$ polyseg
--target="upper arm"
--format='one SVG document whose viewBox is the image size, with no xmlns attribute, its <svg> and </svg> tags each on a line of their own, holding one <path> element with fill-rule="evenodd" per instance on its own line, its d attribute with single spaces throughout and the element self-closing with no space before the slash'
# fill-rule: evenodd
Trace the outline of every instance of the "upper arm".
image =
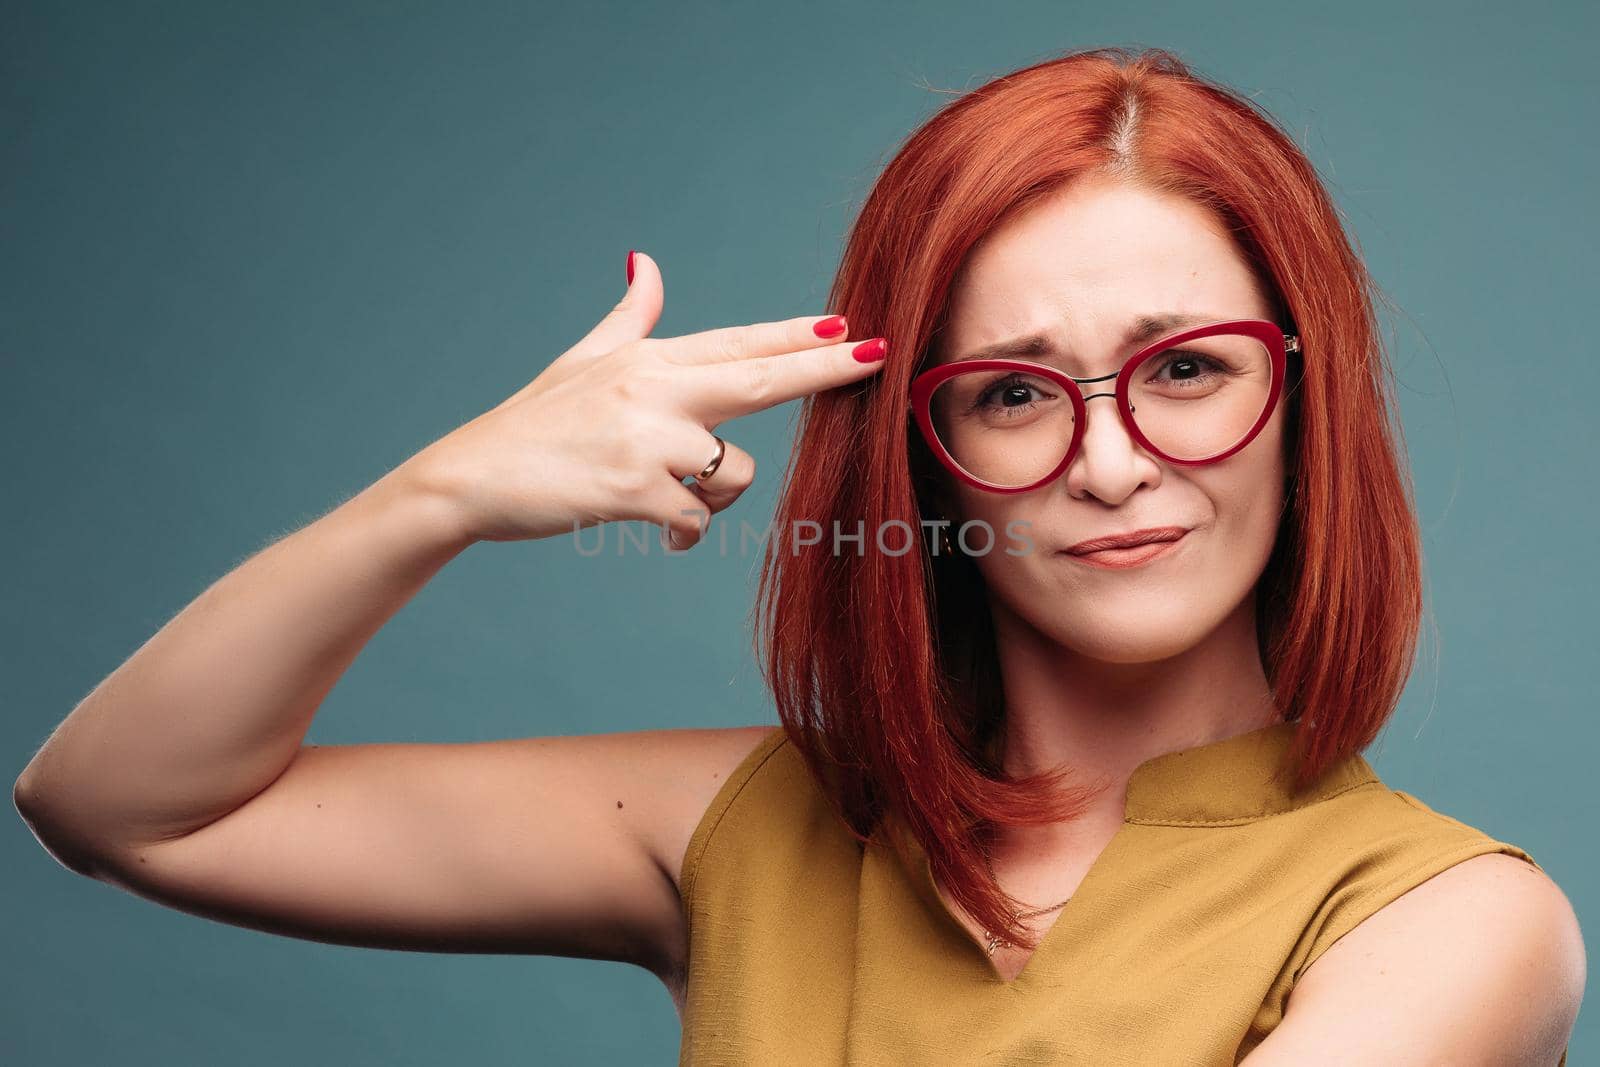
<svg viewBox="0 0 1600 1067">
<path fill-rule="evenodd" d="M 1561 1061 L 1579 1007 L 1586 975 L 1585 956 L 1575 912 L 1560 888 L 1539 869 L 1513 856 L 1496 853 L 1473 857 L 1446 869 L 1384 906 L 1333 944 L 1305 970 L 1292 991 L 1282 1023 L 1242 1062 L 1253 1067 L 1284 1064 L 1383 1063 L 1389 1065 L 1554 1065 Z"/>
<path fill-rule="evenodd" d="M 130 846 L 101 861 L 99 877 L 164 905 L 232 924 L 325 942 L 409 950 L 547 954 L 631 962 L 666 977 L 682 958 L 683 925 L 677 883 L 684 846 L 725 776 L 772 727 L 728 729 L 678 729 L 451 744 L 387 743 L 305 747 L 277 780 L 232 813 L 178 838 Z"/>
</svg>

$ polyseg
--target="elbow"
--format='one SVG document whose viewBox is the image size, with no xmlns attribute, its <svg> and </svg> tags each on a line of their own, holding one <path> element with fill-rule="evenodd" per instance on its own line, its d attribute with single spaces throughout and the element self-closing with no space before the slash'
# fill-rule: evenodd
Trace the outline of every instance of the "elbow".
<svg viewBox="0 0 1600 1067">
<path fill-rule="evenodd" d="M 102 876 L 103 866 L 94 853 L 73 843 L 71 837 L 54 826 L 38 789 L 26 769 L 13 785 L 13 805 L 21 819 L 46 852 L 72 873 L 99 880 Z"/>
<path fill-rule="evenodd" d="M 47 805 L 43 799 L 43 793 L 30 764 L 15 781 L 12 794 L 14 807 L 25 824 L 38 836 L 41 832 L 41 827 L 49 822 L 46 812 Z"/>
<path fill-rule="evenodd" d="M 20 817 L 31 827 L 34 823 L 33 812 L 37 810 L 37 791 L 30 776 L 31 763 L 29 768 L 25 768 L 14 784 L 13 791 L 13 804 Z"/>
</svg>

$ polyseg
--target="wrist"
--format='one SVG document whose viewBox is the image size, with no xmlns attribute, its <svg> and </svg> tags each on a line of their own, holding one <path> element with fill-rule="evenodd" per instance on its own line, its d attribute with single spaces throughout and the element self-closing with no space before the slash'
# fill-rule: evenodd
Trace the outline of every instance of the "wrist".
<svg viewBox="0 0 1600 1067">
<path fill-rule="evenodd" d="M 394 468 L 363 491 L 362 495 L 371 498 L 381 509 L 424 539 L 428 548 L 453 556 L 479 540 L 471 531 L 465 512 L 458 499 L 443 486 L 423 476 L 415 467 L 408 463 Z"/>
</svg>

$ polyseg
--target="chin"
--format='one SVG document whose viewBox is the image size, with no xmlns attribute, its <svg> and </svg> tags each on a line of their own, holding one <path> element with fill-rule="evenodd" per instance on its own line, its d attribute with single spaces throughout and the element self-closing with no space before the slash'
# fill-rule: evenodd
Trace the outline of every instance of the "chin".
<svg viewBox="0 0 1600 1067">
<path fill-rule="evenodd" d="M 1160 662 L 1181 655 L 1198 645 L 1206 635 L 1189 625 L 1164 627 L 1145 620 L 1136 630 L 1113 626 L 1095 626 L 1080 619 L 1064 630 L 1051 635 L 1057 644 L 1080 656 L 1106 663 L 1130 665 Z"/>
<path fill-rule="evenodd" d="M 1078 656 L 1113 664 L 1155 663 L 1187 653 L 1210 638 L 1245 602 L 1249 586 L 1234 590 L 1230 575 L 1143 583 L 1120 591 L 1089 590 L 1061 582 L 1059 573 L 1045 576 L 1024 569 L 996 569 L 988 578 L 994 609 L 1017 625 Z"/>
<path fill-rule="evenodd" d="M 1217 587 L 1197 589 L 1179 584 L 1146 594 L 1092 600 L 1077 596 L 1055 600 L 1046 615 L 1039 614 L 1037 597 L 1026 613 L 1017 612 L 1015 602 L 1010 607 L 1021 623 L 1071 653 L 1105 663 L 1120 664 L 1156 663 L 1187 653 L 1210 638 L 1238 606 Z"/>
</svg>

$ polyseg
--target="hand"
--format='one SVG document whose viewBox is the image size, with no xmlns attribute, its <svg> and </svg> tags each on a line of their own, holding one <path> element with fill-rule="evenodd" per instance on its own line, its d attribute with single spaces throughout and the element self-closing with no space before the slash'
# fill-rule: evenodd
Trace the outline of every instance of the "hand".
<svg viewBox="0 0 1600 1067">
<path fill-rule="evenodd" d="M 704 468 L 716 453 L 715 429 L 724 421 L 863 378 L 882 367 L 886 342 L 862 344 L 818 335 L 812 329 L 825 315 L 720 328 L 674 338 L 650 339 L 664 302 L 659 269 L 645 253 L 635 253 L 635 278 L 623 299 L 586 336 L 505 401 L 424 448 L 401 467 L 416 483 L 451 500 L 471 540 L 508 541 L 542 538 L 611 521 L 639 519 L 660 525 L 676 548 L 697 544 L 711 515 L 731 505 L 752 482 L 756 466 L 750 455 L 729 441 L 717 470 L 701 485 L 682 482 Z M 873 361 L 861 362 L 851 351 L 866 346 Z"/>
</svg>

